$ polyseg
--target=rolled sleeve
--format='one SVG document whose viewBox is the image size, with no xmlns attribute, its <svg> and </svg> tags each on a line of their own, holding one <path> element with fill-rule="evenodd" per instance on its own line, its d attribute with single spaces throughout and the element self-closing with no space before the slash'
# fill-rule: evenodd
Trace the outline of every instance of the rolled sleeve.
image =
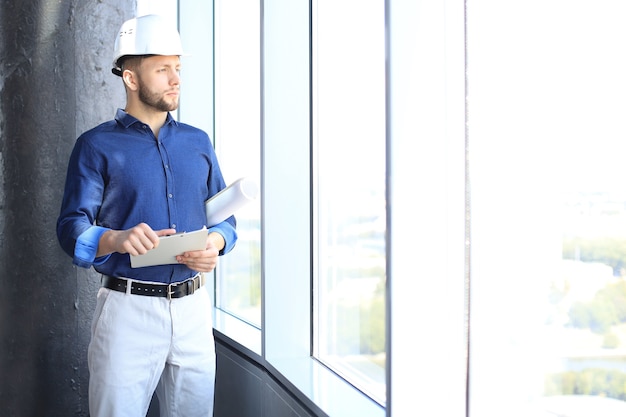
<svg viewBox="0 0 626 417">
<path fill-rule="evenodd" d="M 103 234 L 110 229 L 98 226 L 92 226 L 83 232 L 77 239 L 74 251 L 73 262 L 76 265 L 80 267 L 88 268 L 93 265 L 98 265 L 104 263 L 111 255 L 96 257 L 99 241 Z"/>
<path fill-rule="evenodd" d="M 221 234 L 224 239 L 225 243 L 225 247 L 220 251 L 220 256 L 229 253 L 234 247 L 237 240 L 237 235 L 235 227 L 232 223 L 235 223 L 234 217 L 229 218 L 229 219 L 209 228 L 208 231 L 209 233 L 214 232 Z"/>
</svg>

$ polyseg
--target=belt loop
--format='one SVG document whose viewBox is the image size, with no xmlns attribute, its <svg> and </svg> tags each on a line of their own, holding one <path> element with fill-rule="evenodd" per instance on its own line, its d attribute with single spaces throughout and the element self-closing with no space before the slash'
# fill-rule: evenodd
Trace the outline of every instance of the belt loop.
<svg viewBox="0 0 626 417">
<path fill-rule="evenodd" d="M 128 295 L 132 295 L 131 294 L 132 281 L 130 279 L 126 279 L 126 289 L 125 293 Z"/>
<path fill-rule="evenodd" d="M 168 284 L 167 287 L 167 298 L 170 302 L 171 301 L 173 292 L 172 289 L 172 284 Z"/>
</svg>

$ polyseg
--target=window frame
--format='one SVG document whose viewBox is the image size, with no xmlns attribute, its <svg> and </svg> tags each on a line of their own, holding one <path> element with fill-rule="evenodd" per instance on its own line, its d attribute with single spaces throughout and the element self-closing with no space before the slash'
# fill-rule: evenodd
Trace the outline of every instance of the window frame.
<svg viewBox="0 0 626 417">
<path fill-rule="evenodd" d="M 263 2 L 263 124 L 263 177 L 265 198 L 262 215 L 263 279 L 263 358 L 278 372 L 329 415 L 356 416 L 384 416 L 384 409 L 325 367 L 312 357 L 312 240 L 311 143 L 311 74 L 310 17 L 311 7 L 309 1 L 276 0 Z"/>
<path fill-rule="evenodd" d="M 465 71 L 465 10 L 463 1 L 419 2 L 388 2 L 388 61 L 388 118 L 389 122 L 388 163 L 388 229 L 389 233 L 388 274 L 388 358 L 388 416 L 429 415 L 466 416 L 467 365 L 468 345 L 467 258 L 469 247 L 468 214 L 466 210 L 466 141 L 465 122 L 466 100 Z M 406 329 L 418 329 L 416 334 Z"/>
</svg>

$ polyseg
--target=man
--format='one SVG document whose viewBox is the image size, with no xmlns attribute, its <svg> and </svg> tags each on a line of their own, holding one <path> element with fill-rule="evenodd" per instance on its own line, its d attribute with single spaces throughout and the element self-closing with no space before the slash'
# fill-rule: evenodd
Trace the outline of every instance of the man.
<svg viewBox="0 0 626 417">
<path fill-rule="evenodd" d="M 234 216 L 216 225 L 207 225 L 206 249 L 183 253 L 176 257 L 176 264 L 131 268 L 130 257 L 147 253 L 158 246 L 160 237 L 184 231 L 195 231 L 206 225 L 204 202 L 226 186 L 207 133 L 177 121 L 168 113 L 178 108 L 180 79 L 180 57 L 183 53 L 178 32 L 162 16 L 148 15 L 127 21 L 122 26 L 116 39 L 113 72 L 123 80 L 127 96 L 126 108 L 118 110 L 114 120 L 102 124 L 82 134 L 77 140 L 69 161 L 64 195 L 56 231 L 61 245 L 73 259 L 75 265 L 86 268 L 93 267 L 102 274 L 102 287 L 98 293 L 88 354 L 90 376 L 89 403 L 91 417 L 145 416 L 153 393 L 156 388 L 162 416 L 211 416 L 213 407 L 215 358 L 210 299 L 204 286 L 204 272 L 214 271 L 218 257 L 232 250 L 237 238 Z"/>
</svg>

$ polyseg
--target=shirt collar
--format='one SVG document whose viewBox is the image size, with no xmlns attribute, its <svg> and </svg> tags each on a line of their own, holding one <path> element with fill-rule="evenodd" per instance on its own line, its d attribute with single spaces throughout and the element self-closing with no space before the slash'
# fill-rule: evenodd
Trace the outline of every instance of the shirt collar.
<svg viewBox="0 0 626 417">
<path fill-rule="evenodd" d="M 120 108 L 116 111 L 115 120 L 121 125 L 125 128 L 129 128 L 132 125 L 136 123 L 143 123 Z M 168 112 L 164 125 L 172 124 L 177 127 L 178 123 L 171 115 L 172 114 Z"/>
</svg>

